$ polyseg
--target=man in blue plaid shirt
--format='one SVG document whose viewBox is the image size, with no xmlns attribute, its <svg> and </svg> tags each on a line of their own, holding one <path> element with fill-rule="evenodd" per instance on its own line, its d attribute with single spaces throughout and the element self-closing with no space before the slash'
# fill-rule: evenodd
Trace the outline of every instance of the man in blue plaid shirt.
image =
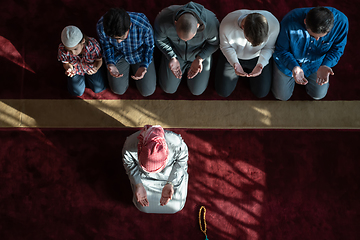
<svg viewBox="0 0 360 240">
<path fill-rule="evenodd" d="M 129 84 L 129 75 L 130 67 L 133 74 L 131 76 L 136 82 L 137 88 L 143 96 L 148 96 L 154 93 L 156 86 L 156 74 L 153 59 L 154 43 L 153 30 L 151 25 L 145 15 L 141 13 L 127 12 L 123 9 L 115 8 L 111 8 L 105 15 L 101 17 L 97 24 L 97 31 L 108 71 L 108 78 L 110 87 L 113 92 L 120 95 L 125 93 Z"/>
</svg>

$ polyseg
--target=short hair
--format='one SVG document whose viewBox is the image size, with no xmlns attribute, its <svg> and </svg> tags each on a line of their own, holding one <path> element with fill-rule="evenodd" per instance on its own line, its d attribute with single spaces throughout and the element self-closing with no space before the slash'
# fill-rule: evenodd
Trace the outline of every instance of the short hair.
<svg viewBox="0 0 360 240">
<path fill-rule="evenodd" d="M 328 8 L 322 7 L 315 7 L 308 12 L 306 16 L 306 27 L 312 31 L 314 33 L 318 34 L 325 33 L 329 32 L 332 28 L 334 24 L 334 18 L 333 14 Z"/>
<path fill-rule="evenodd" d="M 267 39 L 268 35 L 269 28 L 267 20 L 264 16 L 258 13 L 252 13 L 248 15 L 247 15 L 244 22 L 243 28 L 245 36 L 250 43 L 254 46 L 257 46 L 264 42 Z"/>
<path fill-rule="evenodd" d="M 83 37 L 83 39 L 79 42 L 83 42 L 81 41 L 85 40 L 84 44 L 86 45 L 84 46 L 88 46 L 89 42 L 89 37 L 88 36 L 84 34 Z"/>
<path fill-rule="evenodd" d="M 184 13 L 177 19 L 177 23 L 176 27 L 177 31 L 178 31 L 187 35 L 192 34 L 196 34 L 197 30 L 197 26 L 198 22 L 196 17 L 192 16 L 194 15 L 190 13 Z"/>
<path fill-rule="evenodd" d="M 126 33 L 130 28 L 130 24 L 131 24 L 129 15 L 124 9 L 116 8 L 112 8 L 104 15 L 103 20 L 103 25 L 105 34 L 111 37 L 116 37 L 114 36 L 120 37 L 124 36 Z"/>
</svg>

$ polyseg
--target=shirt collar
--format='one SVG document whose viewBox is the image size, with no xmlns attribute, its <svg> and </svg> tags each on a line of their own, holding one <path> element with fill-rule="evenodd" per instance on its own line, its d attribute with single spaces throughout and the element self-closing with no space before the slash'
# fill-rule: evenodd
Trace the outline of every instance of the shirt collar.
<svg viewBox="0 0 360 240">
<path fill-rule="evenodd" d="M 243 19 L 247 17 L 248 14 L 245 14 L 241 16 L 238 18 L 238 25 L 241 29 L 241 23 Z"/>
</svg>

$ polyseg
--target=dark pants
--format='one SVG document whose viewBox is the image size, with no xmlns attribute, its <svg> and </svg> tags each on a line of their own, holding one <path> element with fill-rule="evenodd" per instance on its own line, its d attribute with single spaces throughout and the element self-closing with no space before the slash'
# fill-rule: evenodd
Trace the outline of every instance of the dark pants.
<svg viewBox="0 0 360 240">
<path fill-rule="evenodd" d="M 272 67 L 273 61 L 271 57 L 268 64 L 263 68 L 262 72 L 259 76 L 253 77 L 241 77 L 236 75 L 233 65 L 232 67 L 223 54 L 220 54 L 218 63 L 217 65 L 215 83 L 215 89 L 218 94 L 223 97 L 227 97 L 235 90 L 238 80 L 249 80 L 251 90 L 257 98 L 262 98 L 267 96 L 269 92 L 271 87 L 272 77 Z M 243 60 L 239 59 L 240 64 L 246 73 L 251 73 L 258 61 L 258 57 L 248 60 Z"/>
</svg>

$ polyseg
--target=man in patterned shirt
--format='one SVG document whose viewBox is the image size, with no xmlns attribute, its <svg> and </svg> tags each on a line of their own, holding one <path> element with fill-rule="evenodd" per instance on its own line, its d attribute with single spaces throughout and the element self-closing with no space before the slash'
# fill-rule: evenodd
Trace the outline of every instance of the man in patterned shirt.
<svg viewBox="0 0 360 240">
<path fill-rule="evenodd" d="M 102 65 L 102 59 L 101 50 L 99 44 L 95 39 L 82 34 L 81 30 L 75 26 L 68 26 L 63 29 L 61 36 L 61 42 L 58 48 L 58 60 L 62 62 L 65 70 L 65 74 L 68 79 L 68 89 L 69 93 L 76 96 L 80 96 L 84 94 L 86 84 L 96 93 L 103 91 L 106 87 L 103 79 L 103 75 L 100 69 Z"/>
<path fill-rule="evenodd" d="M 113 92 L 120 95 L 124 94 L 128 87 L 129 83 L 129 75 L 130 67 L 134 74 L 130 77 L 136 81 L 137 88 L 143 96 L 149 96 L 155 91 L 156 85 L 156 74 L 153 59 L 154 41 L 153 30 L 148 20 L 145 15 L 141 13 L 127 12 L 123 9 L 115 8 L 111 8 L 105 15 L 101 17 L 97 24 L 97 31 L 102 48 L 108 71 L 108 78 L 110 87 Z"/>
</svg>

